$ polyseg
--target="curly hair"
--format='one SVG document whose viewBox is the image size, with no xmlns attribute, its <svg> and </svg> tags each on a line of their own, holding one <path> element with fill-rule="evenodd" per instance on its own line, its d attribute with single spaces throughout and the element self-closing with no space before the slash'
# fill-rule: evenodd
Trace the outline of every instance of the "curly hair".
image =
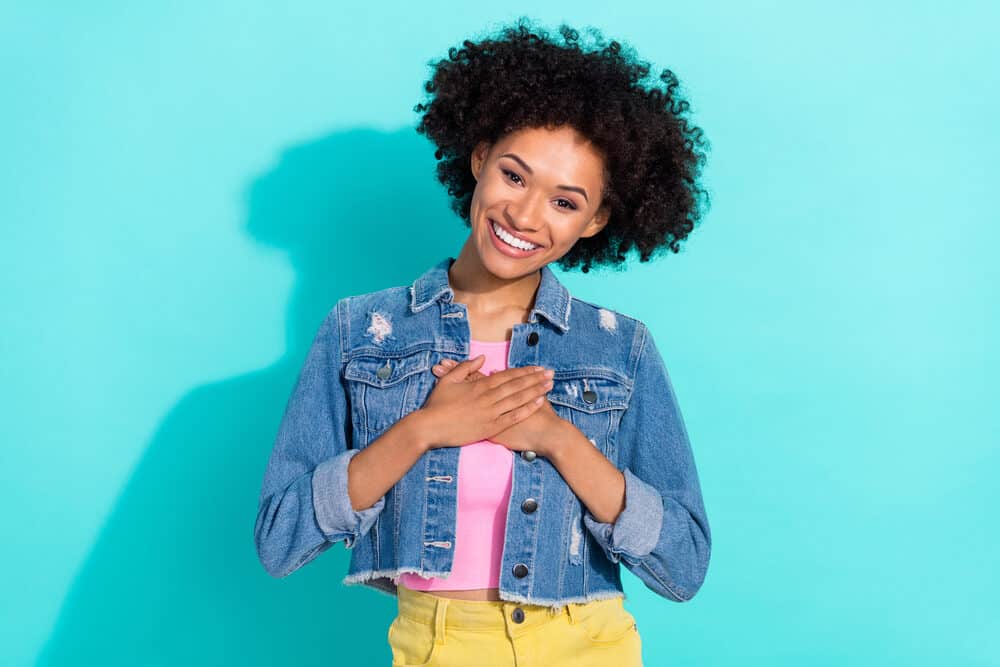
<svg viewBox="0 0 1000 667">
<path fill-rule="evenodd" d="M 450 47 L 448 57 L 432 64 L 433 76 L 423 85 L 430 98 L 413 109 L 423 115 L 416 130 L 436 144 L 437 178 L 447 189 L 453 210 L 471 227 L 469 216 L 476 181 L 469 167 L 473 148 L 481 141 L 493 142 L 520 128 L 570 126 L 587 138 L 604 155 L 605 171 L 602 205 L 610 207 L 610 223 L 593 237 L 581 237 L 557 263 L 565 270 L 582 264 L 581 271 L 587 273 L 593 265 L 621 268 L 630 249 L 636 248 L 643 263 L 666 248 L 675 253 L 702 216 L 701 200 L 707 205 L 710 197 L 698 182 L 709 144 L 701 129 L 688 121 L 689 102 L 679 94 L 679 80 L 671 70 L 663 69 L 658 82 L 644 87 L 650 71 L 650 63 L 637 59 L 632 48 L 612 39 L 609 44 L 595 28 L 586 29 L 596 42 L 593 49 L 580 48 L 579 32 L 563 23 L 559 28 L 561 43 L 523 16 L 495 37 L 489 36 L 478 42 L 464 40 L 461 48 Z"/>
</svg>

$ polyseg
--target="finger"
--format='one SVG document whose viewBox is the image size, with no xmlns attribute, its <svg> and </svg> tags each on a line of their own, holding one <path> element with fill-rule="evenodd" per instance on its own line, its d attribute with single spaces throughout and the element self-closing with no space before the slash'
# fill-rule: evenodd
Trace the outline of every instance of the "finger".
<svg viewBox="0 0 1000 667">
<path fill-rule="evenodd" d="M 485 355 L 480 354 L 476 357 L 462 362 L 458 364 L 453 368 L 448 371 L 444 377 L 450 380 L 458 382 L 464 381 L 467 375 L 479 369 L 485 361 Z"/>
<path fill-rule="evenodd" d="M 517 367 L 505 369 L 494 373 L 491 375 L 487 385 L 489 389 L 493 389 L 506 383 L 523 377 L 532 376 L 537 373 L 540 373 L 546 370 L 544 366 L 527 366 L 525 367 Z"/>
<path fill-rule="evenodd" d="M 503 414 L 495 422 L 501 426 L 501 431 L 514 425 L 528 418 L 532 414 L 540 408 L 544 401 L 544 396 L 539 396 L 538 398 Z"/>
<path fill-rule="evenodd" d="M 539 398 L 543 398 L 554 385 L 552 378 L 542 382 L 536 383 L 518 391 L 513 392 L 499 400 L 494 405 L 495 409 L 502 413 L 512 410 L 522 405 L 530 403 Z"/>
<path fill-rule="evenodd" d="M 550 369 L 540 373 L 531 373 L 517 377 L 504 383 L 489 389 L 489 392 L 495 402 L 499 402 L 523 390 L 527 390 L 538 387 L 543 384 L 547 387 L 544 391 L 548 391 L 553 385 L 554 371 Z M 511 406 L 504 409 L 510 409 Z"/>
<path fill-rule="evenodd" d="M 459 365 L 457 361 L 450 359 L 443 359 L 432 367 L 432 373 L 441 378 L 456 366 Z"/>
</svg>

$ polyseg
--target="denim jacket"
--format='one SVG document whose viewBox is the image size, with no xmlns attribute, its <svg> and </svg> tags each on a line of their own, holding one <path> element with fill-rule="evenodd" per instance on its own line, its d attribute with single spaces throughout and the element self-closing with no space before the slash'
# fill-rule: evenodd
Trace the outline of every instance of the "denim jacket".
<svg viewBox="0 0 1000 667">
<path fill-rule="evenodd" d="M 539 365 L 556 371 L 548 398 L 558 416 L 573 423 L 625 476 L 625 507 L 613 524 L 596 521 L 547 457 L 515 452 L 498 594 L 504 600 L 550 606 L 623 596 L 620 563 L 665 599 L 687 601 L 700 589 L 709 563 L 711 540 L 692 450 L 667 370 L 651 334 L 642 322 L 571 296 L 548 266 L 544 266 L 528 322 L 513 326 L 508 367 Z M 264 477 L 254 532 L 258 557 L 272 576 L 286 577 L 340 540 L 351 553 L 349 571 L 342 583 L 365 585 L 395 595 L 398 575 L 404 572 L 444 578 L 452 566 L 455 539 L 459 446 L 427 450 L 401 479 L 372 506 L 355 512 L 347 492 L 348 461 L 405 415 L 421 407 L 437 381 L 430 369 L 442 359 L 466 360 L 469 354 L 470 332 L 465 305 L 454 301 L 447 273 L 454 259 L 448 256 L 411 284 L 339 299 L 320 326 L 285 409 Z"/>
</svg>

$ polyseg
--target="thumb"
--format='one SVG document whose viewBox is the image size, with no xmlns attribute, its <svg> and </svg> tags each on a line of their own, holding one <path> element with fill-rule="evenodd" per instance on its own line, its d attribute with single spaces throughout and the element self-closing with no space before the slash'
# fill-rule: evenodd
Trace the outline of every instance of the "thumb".
<svg viewBox="0 0 1000 667">
<path fill-rule="evenodd" d="M 481 367 L 485 360 L 485 355 L 481 354 L 476 357 L 462 362 L 457 365 L 446 373 L 442 378 L 455 382 L 462 382 L 470 375 L 476 372 Z"/>
</svg>

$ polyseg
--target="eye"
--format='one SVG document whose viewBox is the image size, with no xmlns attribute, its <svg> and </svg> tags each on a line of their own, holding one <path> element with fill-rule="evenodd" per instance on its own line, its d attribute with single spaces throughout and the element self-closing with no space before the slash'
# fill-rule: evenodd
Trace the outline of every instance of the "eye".
<svg viewBox="0 0 1000 667">
<path fill-rule="evenodd" d="M 508 178 L 512 176 L 520 181 L 520 176 L 514 172 L 505 169 L 501 169 L 502 173 L 508 177 Z"/>
<path fill-rule="evenodd" d="M 509 179 L 518 179 L 515 183 L 520 184 L 522 181 L 520 176 L 516 173 L 506 169 L 501 168 L 501 172 Z M 564 202 L 568 206 L 558 206 L 561 208 L 572 210 L 576 210 L 577 206 L 570 200 L 561 197 L 557 202 Z"/>
</svg>

